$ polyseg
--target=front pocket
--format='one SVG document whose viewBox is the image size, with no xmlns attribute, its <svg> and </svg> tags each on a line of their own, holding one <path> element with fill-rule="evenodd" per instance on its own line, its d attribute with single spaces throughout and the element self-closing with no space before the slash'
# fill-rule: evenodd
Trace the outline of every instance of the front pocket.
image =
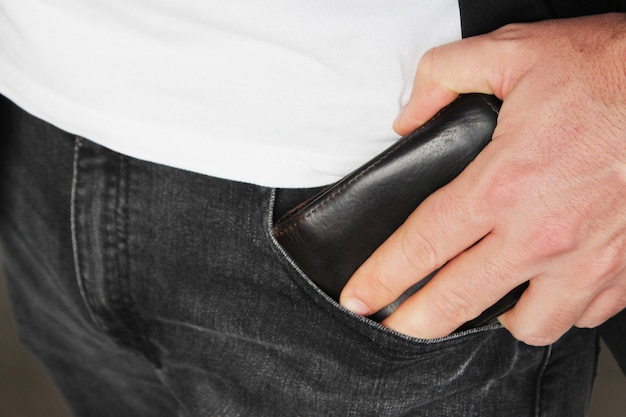
<svg viewBox="0 0 626 417">
<path fill-rule="evenodd" d="M 399 333 L 367 318 L 355 314 L 341 306 L 312 282 L 271 235 L 272 211 L 270 207 L 267 231 L 275 257 L 273 264 L 284 279 L 291 284 L 292 310 L 282 318 L 296 337 L 288 339 L 281 351 L 294 352 L 294 356 L 288 360 L 299 375 L 318 384 L 310 392 L 324 399 L 319 402 L 329 409 L 305 415 L 411 416 L 432 415 L 459 415 L 475 417 L 499 416 L 510 412 L 519 417 L 533 417 L 538 382 L 549 353 L 549 348 L 528 346 L 516 340 L 499 324 L 488 325 L 457 333 L 438 339 L 417 339 Z M 515 391 L 515 404 L 500 400 Z M 490 408 L 482 408 L 486 404 L 491 404 Z"/>
<path fill-rule="evenodd" d="M 485 332 L 497 330 L 505 331 L 499 323 L 489 324 L 454 333 L 444 337 L 435 339 L 421 339 L 408 336 L 400 333 L 368 318 L 356 314 L 346 309 L 342 306 L 315 284 L 291 257 L 288 253 L 272 235 L 271 230 L 275 219 L 274 210 L 274 204 L 276 196 L 276 189 L 271 195 L 268 218 L 268 232 L 278 261 L 284 264 L 291 279 L 307 294 L 309 299 L 329 314 L 333 319 L 339 321 L 361 335 L 366 337 L 374 343 L 387 348 L 398 349 L 402 351 L 412 350 L 417 347 L 450 345 L 461 342 L 463 339 L 475 337 Z"/>
</svg>

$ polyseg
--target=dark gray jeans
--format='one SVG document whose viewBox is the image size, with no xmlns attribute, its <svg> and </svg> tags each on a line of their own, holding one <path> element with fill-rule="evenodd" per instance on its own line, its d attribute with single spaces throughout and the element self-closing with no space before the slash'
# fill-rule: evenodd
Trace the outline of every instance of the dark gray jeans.
<svg viewBox="0 0 626 417">
<path fill-rule="evenodd" d="M 20 339 L 40 359 L 76 416 L 359 416 L 481 416 L 565 416 L 583 416 L 589 402 L 597 352 L 596 331 L 574 329 L 553 346 L 537 348 L 516 341 L 500 326 L 486 327 L 434 341 L 410 339 L 342 309 L 297 271 L 267 231 L 274 217 L 315 190 L 278 190 L 218 179 L 129 158 L 48 125 L 2 99 L 0 109 L 0 231 L 7 277 Z"/>
</svg>

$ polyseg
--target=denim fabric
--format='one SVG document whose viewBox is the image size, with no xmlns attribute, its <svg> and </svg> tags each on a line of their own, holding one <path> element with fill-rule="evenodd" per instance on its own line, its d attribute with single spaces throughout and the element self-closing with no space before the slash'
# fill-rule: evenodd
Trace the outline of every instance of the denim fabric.
<svg viewBox="0 0 626 417">
<path fill-rule="evenodd" d="M 597 350 L 595 331 L 574 329 L 551 347 L 530 347 L 517 341 L 496 324 L 433 341 L 408 338 L 344 310 L 314 286 L 289 259 L 268 232 L 274 217 L 315 190 L 277 190 L 209 177 L 123 156 L 33 118 L 6 101 L 0 111 L 0 232 L 3 244 L 3 257 L 20 338 L 40 359 L 77 416 L 499 416 L 584 416 L 590 397 Z"/>
</svg>

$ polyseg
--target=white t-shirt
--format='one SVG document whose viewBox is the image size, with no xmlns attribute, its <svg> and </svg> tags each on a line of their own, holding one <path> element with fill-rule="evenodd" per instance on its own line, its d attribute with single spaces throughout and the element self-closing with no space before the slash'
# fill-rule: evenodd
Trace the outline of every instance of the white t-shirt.
<svg viewBox="0 0 626 417">
<path fill-rule="evenodd" d="M 461 37 L 458 0 L 201 0 L 0 0 L 0 92 L 33 114 L 61 128 L 131 156 L 213 176 L 275 187 L 307 187 L 332 183 L 391 144 L 397 137 L 390 125 L 408 98 L 419 57 L 429 48 Z"/>
</svg>

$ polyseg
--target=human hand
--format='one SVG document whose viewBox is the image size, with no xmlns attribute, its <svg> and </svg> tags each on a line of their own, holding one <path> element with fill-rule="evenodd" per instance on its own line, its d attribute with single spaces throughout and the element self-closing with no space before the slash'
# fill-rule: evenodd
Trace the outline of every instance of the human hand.
<svg viewBox="0 0 626 417">
<path fill-rule="evenodd" d="M 353 276 L 342 292 L 340 303 L 359 314 L 371 314 L 390 303 L 413 284 L 441 266 L 439 273 L 421 290 L 402 304 L 383 324 L 402 333 L 421 338 L 443 337 L 480 313 L 518 285 L 529 280 L 529 286 L 515 307 L 499 319 L 516 338 L 534 346 L 552 343 L 573 326 L 595 327 L 626 306 L 626 16 L 615 14 L 507 26 L 491 33 L 435 48 L 424 56 L 417 71 L 412 97 L 394 125 L 399 134 L 405 134 L 419 126 L 461 93 L 477 92 L 497 95 L 503 102 L 493 140 L 459 177 L 429 197 Z"/>
</svg>

